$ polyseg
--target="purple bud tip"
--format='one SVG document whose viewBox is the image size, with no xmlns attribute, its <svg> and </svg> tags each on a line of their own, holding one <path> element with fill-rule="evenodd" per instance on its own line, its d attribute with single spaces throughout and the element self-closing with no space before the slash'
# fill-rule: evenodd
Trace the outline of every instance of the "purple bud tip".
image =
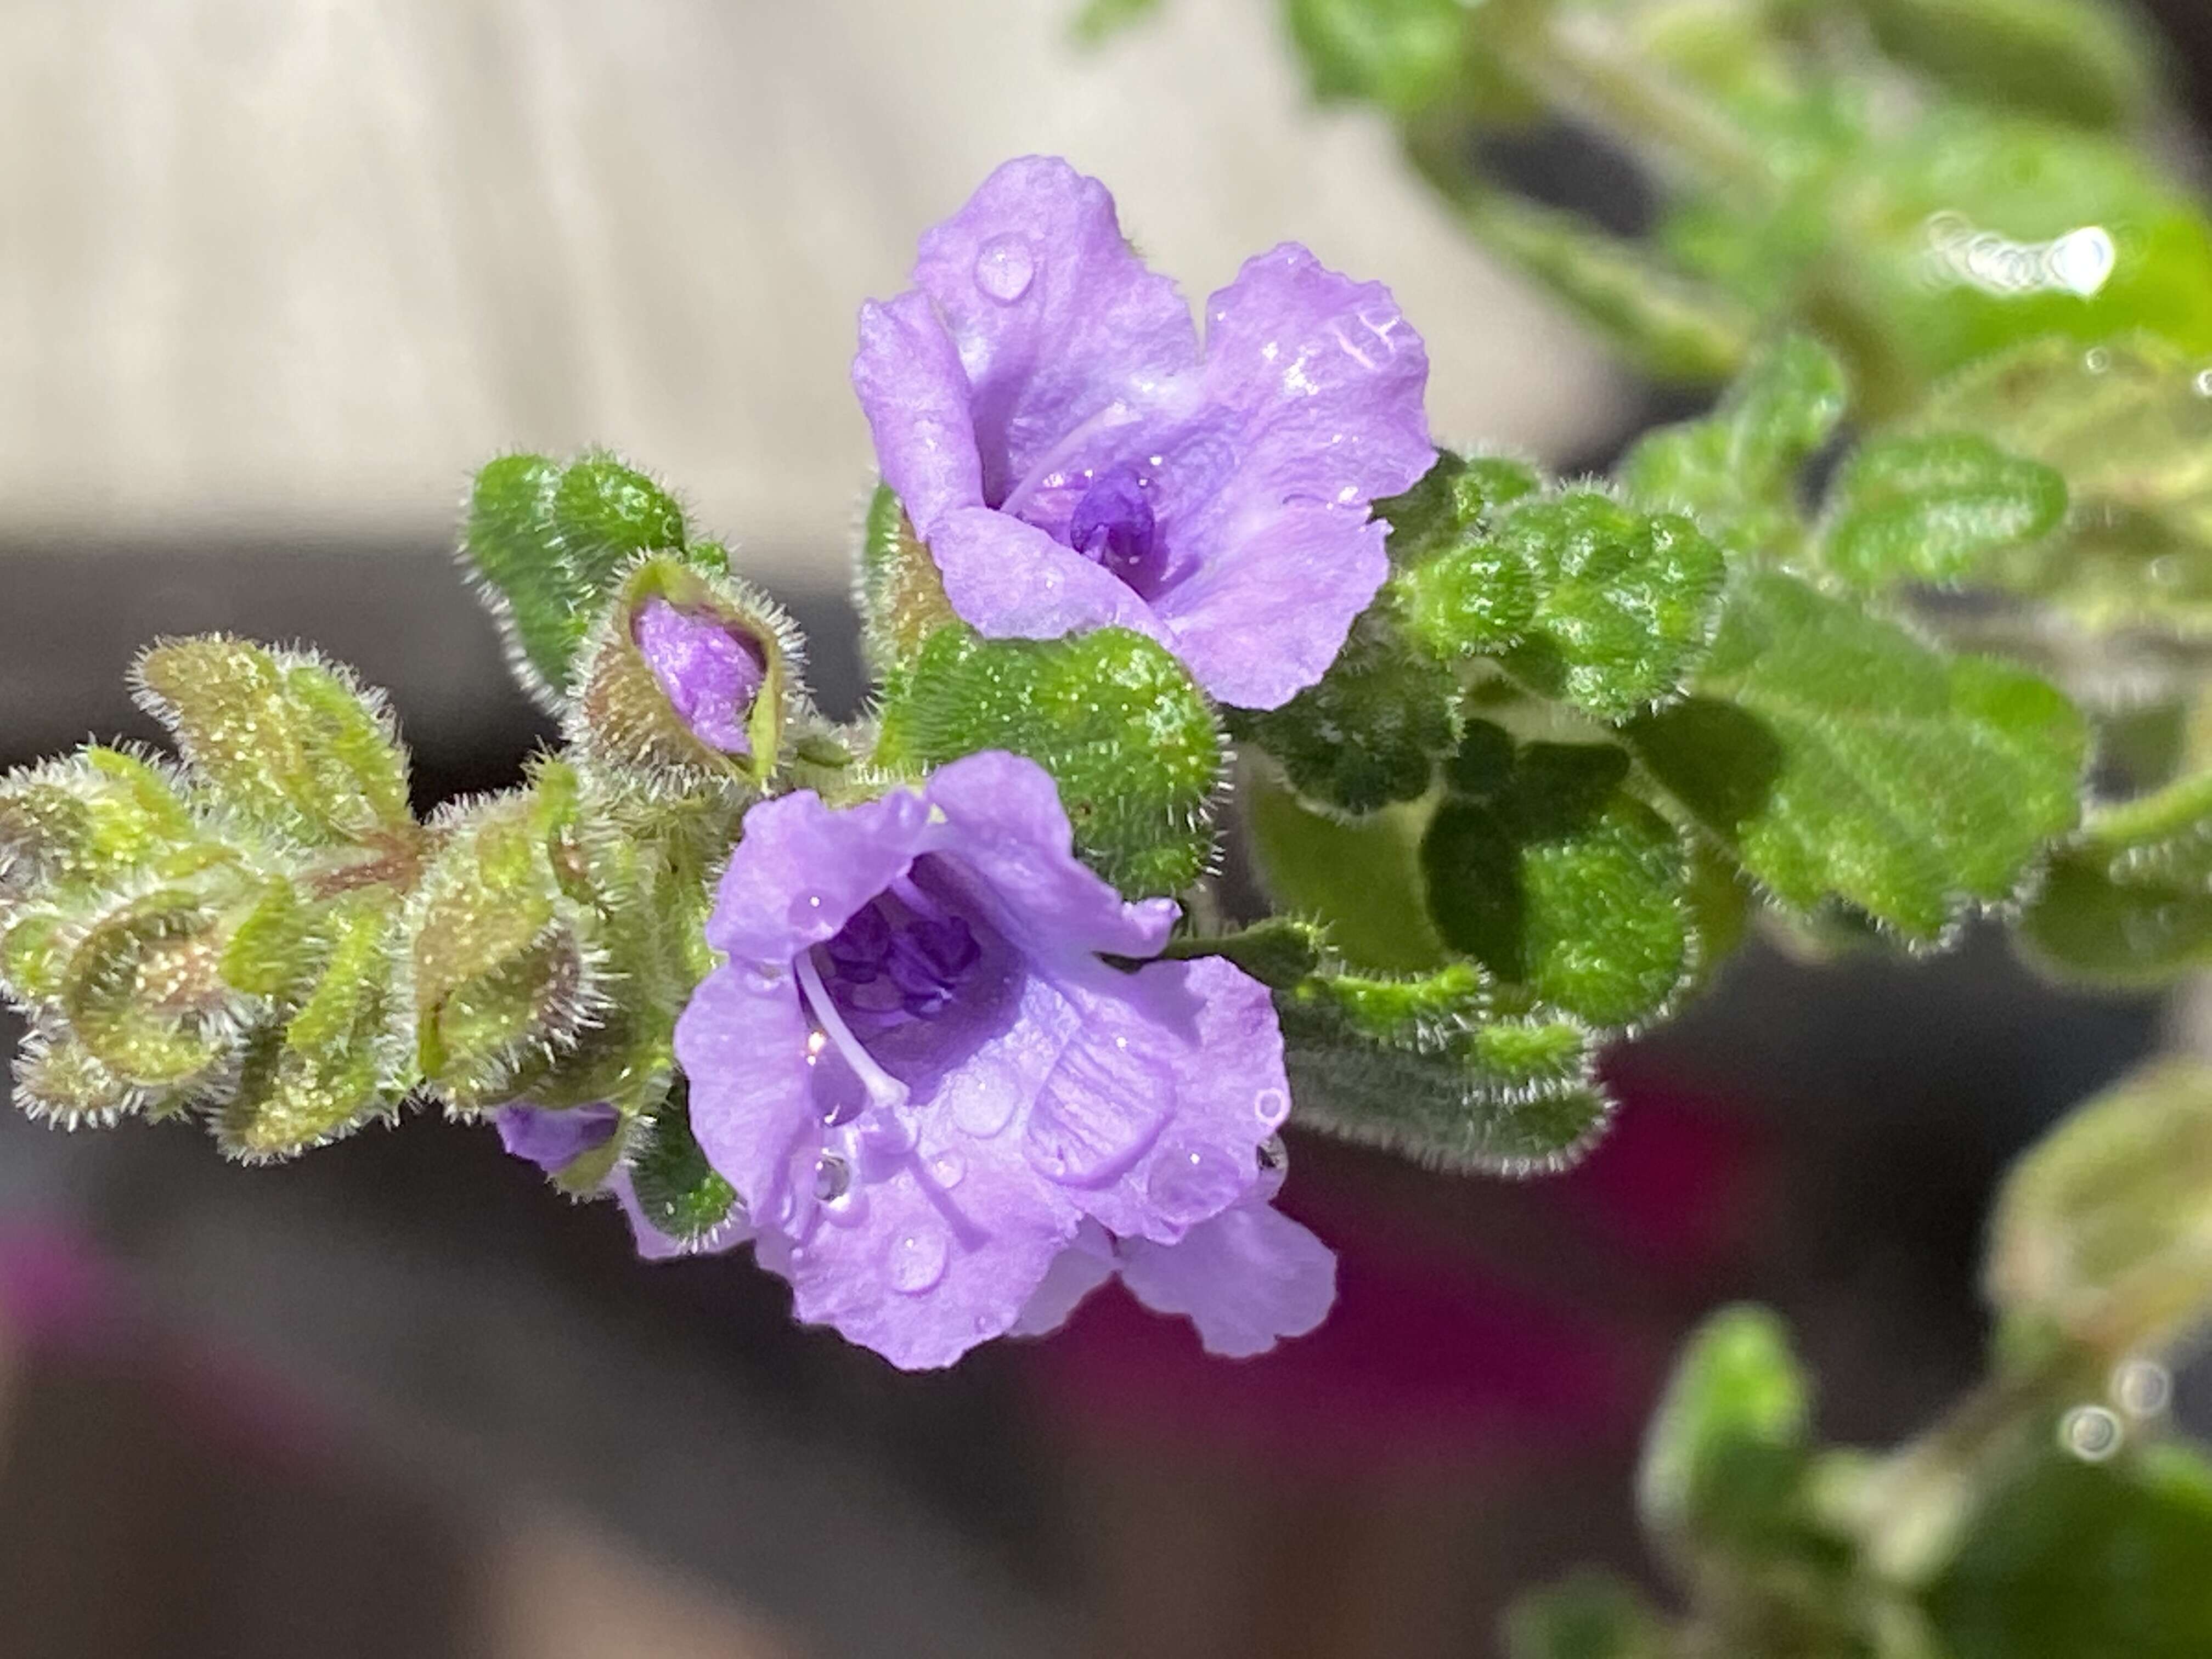
<svg viewBox="0 0 2212 1659">
<path fill-rule="evenodd" d="M 704 743 L 721 751 L 749 757 L 752 751 L 746 721 L 766 677 L 765 657 L 757 647 L 716 621 L 680 610 L 656 597 L 641 605 L 633 620 L 633 638 L 670 703 L 692 732 Z"/>
<path fill-rule="evenodd" d="M 568 1109 L 541 1108 L 523 1103 L 500 1108 L 494 1119 L 503 1146 L 507 1152 L 532 1163 L 550 1173 L 556 1173 L 582 1154 L 605 1145 L 616 1132 L 620 1115 L 612 1104 L 596 1103 Z"/>
</svg>

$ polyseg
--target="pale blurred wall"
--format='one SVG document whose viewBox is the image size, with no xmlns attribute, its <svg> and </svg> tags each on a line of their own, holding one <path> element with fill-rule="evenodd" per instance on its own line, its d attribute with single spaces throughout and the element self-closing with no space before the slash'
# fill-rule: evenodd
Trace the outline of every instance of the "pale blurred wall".
<svg viewBox="0 0 2212 1659">
<path fill-rule="evenodd" d="M 1571 447 L 1612 389 L 1596 353 L 1548 305 L 1483 263 L 1395 163 L 1387 133 L 1365 116 L 1314 112 L 1280 37 L 1274 0 L 1170 0 L 1164 19 L 1091 54 L 1069 45 L 1067 0 L 0 0 L 0 545 L 172 538 L 219 548 L 226 532 L 363 535 L 421 547 L 445 538 L 468 469 L 495 449 L 611 443 L 680 483 L 708 524 L 740 538 L 784 580 L 830 574 L 868 471 L 868 446 L 845 379 L 858 301 L 898 289 L 916 235 L 1010 154 L 1054 149 L 1109 179 L 1147 254 L 1200 297 L 1250 252 L 1295 236 L 1342 268 L 1389 281 L 1431 343 L 1437 430 L 1555 453 Z"/>
</svg>

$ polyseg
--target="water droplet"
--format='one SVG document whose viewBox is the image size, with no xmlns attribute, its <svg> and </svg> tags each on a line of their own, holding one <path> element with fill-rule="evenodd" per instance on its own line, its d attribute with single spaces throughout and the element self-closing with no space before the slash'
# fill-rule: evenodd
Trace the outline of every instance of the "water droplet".
<svg viewBox="0 0 2212 1659">
<path fill-rule="evenodd" d="M 1260 1090 L 1254 1097 L 1255 1113 L 1261 1122 L 1271 1128 L 1280 1125 L 1288 1116 L 1290 1103 L 1287 1094 L 1281 1089 L 1271 1087 Z"/>
<path fill-rule="evenodd" d="M 2201 371 L 2194 377 L 2193 385 L 2196 392 L 2200 396 L 2212 398 L 2212 368 Z"/>
<path fill-rule="evenodd" d="M 978 253 L 974 271 L 976 285 L 990 298 L 1005 305 L 1019 301 L 1032 285 L 1036 264 L 1024 238 L 1017 233 L 1006 233 L 985 241 Z"/>
<path fill-rule="evenodd" d="M 979 1138 L 989 1138 L 1003 1131 L 1013 1115 L 1018 1102 L 1018 1090 L 1013 1076 L 998 1064 L 976 1065 L 954 1091 L 951 1105 L 952 1115 L 961 1128 Z"/>
<path fill-rule="evenodd" d="M 769 962 L 756 962 L 747 965 L 744 971 L 746 988 L 756 994 L 763 994 L 777 989 L 785 982 L 785 970 L 781 964 Z"/>
<path fill-rule="evenodd" d="M 996 1321 L 988 1314 L 977 1314 L 972 1322 L 972 1328 L 979 1336 L 988 1336 L 993 1334 Z"/>
<path fill-rule="evenodd" d="M 893 1288 L 910 1296 L 926 1291 L 939 1281 L 945 1273 L 948 1257 L 948 1240 L 941 1229 L 931 1226 L 910 1229 L 901 1233 L 892 1243 L 886 1269 Z"/>
<path fill-rule="evenodd" d="M 2100 374 L 2106 372 L 2110 365 L 2110 354 L 2103 348 L 2093 348 L 2084 355 L 2084 365 L 2087 371 L 2094 374 Z"/>
<path fill-rule="evenodd" d="M 2102 1406 L 2085 1405 L 2074 1407 L 2064 1417 L 2060 1426 L 2060 1443 L 2069 1452 L 2085 1462 L 2100 1462 L 2108 1460 L 2119 1450 L 2124 1434 L 2119 1419 L 2113 1413 Z"/>
<path fill-rule="evenodd" d="M 1193 1222 L 1218 1212 L 1237 1196 L 1243 1184 L 1236 1163 L 1224 1153 L 1214 1148 L 1171 1147 L 1162 1152 L 1146 1182 L 1148 1196 L 1170 1222 Z"/>
<path fill-rule="evenodd" d="M 850 1168 L 843 1158 L 825 1153 L 817 1160 L 813 1187 L 816 1198 L 823 1203 L 834 1203 L 843 1198 L 851 1187 Z"/>
<path fill-rule="evenodd" d="M 1278 1134 L 1271 1136 L 1259 1146 L 1256 1153 L 1259 1166 L 1263 1171 L 1273 1172 L 1285 1168 L 1288 1161 L 1287 1146 L 1282 1136 Z"/>
<path fill-rule="evenodd" d="M 2172 1378 L 2167 1369 L 2155 1361 L 2137 1358 L 2124 1361 L 2116 1367 L 2110 1381 L 2109 1394 L 2120 1410 L 2130 1417 L 2140 1419 L 2159 1417 L 2169 1408 L 2172 1395 Z"/>
<path fill-rule="evenodd" d="M 941 1188 L 948 1190 L 957 1186 L 966 1173 L 966 1159 L 957 1150 L 946 1150 L 937 1154 L 930 1160 L 929 1168 L 932 1175 Z"/>
<path fill-rule="evenodd" d="M 788 909 L 788 924 L 795 928 L 810 928 L 818 922 L 823 902 L 821 894 L 809 894 L 793 898 Z"/>
</svg>

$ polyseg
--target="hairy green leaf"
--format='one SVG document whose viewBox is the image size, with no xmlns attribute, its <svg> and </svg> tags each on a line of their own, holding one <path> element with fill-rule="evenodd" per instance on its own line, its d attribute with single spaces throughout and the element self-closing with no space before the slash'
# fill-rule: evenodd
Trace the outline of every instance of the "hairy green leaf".
<svg viewBox="0 0 2212 1659">
<path fill-rule="evenodd" d="M 1034 760 L 1053 775 L 1073 828 L 1078 854 L 1129 896 L 1176 893 L 1206 871 L 1214 853 L 1212 814 L 1224 767 L 1222 738 L 1212 707 L 1173 655 L 1145 636 L 1115 627 L 1054 641 L 988 640 L 958 624 L 939 630 L 891 691 L 882 711 L 876 761 L 888 769 L 923 770 L 983 750 L 1006 750 Z"/>
<path fill-rule="evenodd" d="M 872 497 L 863 528 L 860 589 L 864 647 L 878 676 L 890 679 L 910 663 L 938 630 L 959 620 L 951 608 L 931 553 L 920 540 L 898 500 L 888 485 L 879 483 Z"/>
<path fill-rule="evenodd" d="M 653 1226 L 670 1237 L 687 1243 L 708 1240 L 735 1214 L 744 1214 L 733 1188 L 708 1163 L 690 1129 L 688 1081 L 678 1073 L 660 1107 L 654 1112 L 647 1137 L 631 1161 L 631 1177 L 639 1207 Z"/>
<path fill-rule="evenodd" d="M 250 1163 L 290 1156 L 336 1138 L 376 1115 L 393 1115 L 413 1082 L 406 1018 L 395 992 L 398 908 L 388 894 L 368 892 L 349 895 L 327 908 L 316 923 L 320 958 L 315 986 L 286 1022 L 264 1029 L 249 1046 L 239 1085 L 216 1116 L 216 1139 L 228 1154 Z"/>
<path fill-rule="evenodd" d="M 1846 408 L 1848 393 L 1842 367 L 1826 349 L 1806 336 L 1792 334 L 1775 343 L 1755 356 L 1711 416 L 1656 430 L 1640 440 L 1623 459 L 1617 477 L 1640 505 L 1691 514 L 1734 555 L 1772 559 L 1786 556 L 1802 538 L 1796 484 L 1802 467 L 1832 436 Z"/>
<path fill-rule="evenodd" d="M 1431 915 L 1443 942 L 1542 1000 L 1601 1027 L 1628 1025 L 1653 1015 L 1669 1002 L 1689 975 L 1695 956 L 1686 895 L 1690 872 L 1682 836 L 1672 825 L 1621 787 L 1631 767 L 1628 754 L 1614 745 L 1534 744 L 1517 750 L 1502 728 L 1480 722 L 1470 728 L 1468 749 L 1486 751 L 1480 770 L 1463 755 L 1450 770 L 1455 793 L 1437 808 L 1422 840 L 1421 860 Z"/>
<path fill-rule="evenodd" d="M 1399 635 L 1386 601 L 1356 620 L 1346 644 L 1321 680 L 1274 710 L 1231 712 L 1228 717 L 1231 736 L 1261 746 L 1279 763 L 1293 787 L 1310 799 L 1352 813 L 1366 813 L 1393 802 L 1417 799 L 1429 792 L 1437 759 L 1451 752 L 1458 742 L 1461 691 L 1457 674 L 1448 665 L 1413 647 Z"/>
<path fill-rule="evenodd" d="M 622 569 L 640 552 L 684 550 L 686 541 L 684 515 L 672 496 L 654 481 L 606 453 L 589 453 L 566 465 L 543 456 L 521 454 L 501 458 L 482 469 L 474 482 L 462 551 L 491 595 L 524 687 L 552 708 L 568 688 L 574 659 Z"/>
<path fill-rule="evenodd" d="M 357 842 L 411 829 L 407 758 L 381 698 L 360 688 L 347 672 L 306 653 L 275 651 L 223 635 L 162 641 L 141 656 L 135 672 L 143 703 L 173 732 L 186 764 L 222 807 L 302 847 Z"/>
<path fill-rule="evenodd" d="M 1823 565 L 1855 584 L 1870 587 L 1899 581 L 1957 583 L 1978 577 L 1992 555 L 2034 542 L 2057 528 L 2067 509 L 2064 478 L 2048 466 L 2008 453 L 1978 434 L 1879 437 L 1859 447 L 1840 470 L 1830 495 L 1819 554 Z"/>
<path fill-rule="evenodd" d="M 2140 334 L 2085 348 L 2071 338 L 2042 338 L 1978 365 L 1937 390 L 1919 427 L 1967 429 L 2057 470 L 2068 485 L 2072 506 L 2061 533 L 1993 561 L 1984 574 L 1996 586 L 2050 603 L 2092 628 L 2160 627 L 2201 636 L 2212 631 L 2212 379 L 2203 360 Z"/>
<path fill-rule="evenodd" d="M 1468 964 L 1459 964 L 1417 978 L 1322 973 L 1275 995 L 1299 1124 L 1344 1138 L 1385 1146 L 1435 1166 L 1525 1176 L 1571 1168 L 1597 1142 L 1608 1122 L 1613 1103 L 1594 1077 L 1590 1034 L 1577 1022 L 1545 1015 L 1495 1016 L 1481 975 Z"/>
<path fill-rule="evenodd" d="M 2003 107 L 2038 111 L 2060 118 L 2096 126 L 2117 125 L 2144 112 L 2156 81 L 2152 41 L 2132 17 L 2118 9 L 2086 0 L 1851 0 L 1870 22 L 1882 47 L 1960 92 Z"/>
<path fill-rule="evenodd" d="M 2081 716 L 2060 694 L 2030 675 L 1984 658 L 1942 656 L 1899 628 L 1782 574 L 1755 574 L 1737 583 L 1694 697 L 1635 724 L 1627 736 L 1650 773 L 1733 852 L 1746 870 L 1783 904 L 1809 912 L 1838 898 L 1915 939 L 1934 940 L 1973 905 L 2002 902 L 2016 892 L 2042 848 L 2076 823 L 2087 735 Z"/>
<path fill-rule="evenodd" d="M 11 904 L 37 896 L 75 901 L 91 897 L 132 872 L 148 869 L 203 841 L 203 834 L 168 772 L 138 757 L 113 749 L 89 745 L 71 759 L 53 761 L 0 777 L 0 918 Z"/>
<path fill-rule="evenodd" d="M 2141 799 L 2100 809 L 2091 815 L 2081 837 L 2057 854 L 2021 923 L 2020 936 L 2034 957 L 2055 972 L 2092 983 L 2122 987 L 2157 985 L 2212 963 L 2212 775 L 2194 775 Z"/>
</svg>

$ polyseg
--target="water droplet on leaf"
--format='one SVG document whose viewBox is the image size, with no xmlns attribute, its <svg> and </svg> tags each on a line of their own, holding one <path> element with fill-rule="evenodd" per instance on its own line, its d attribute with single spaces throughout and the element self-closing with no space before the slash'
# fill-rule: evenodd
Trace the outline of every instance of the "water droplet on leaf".
<svg viewBox="0 0 2212 1659">
<path fill-rule="evenodd" d="M 2073 1455 L 2087 1462 L 2103 1462 L 2118 1452 L 2124 1433 L 2118 1416 L 2102 1406 L 2087 1405 L 2075 1407 L 2066 1414 L 2060 1426 L 2060 1443 Z"/>
</svg>

